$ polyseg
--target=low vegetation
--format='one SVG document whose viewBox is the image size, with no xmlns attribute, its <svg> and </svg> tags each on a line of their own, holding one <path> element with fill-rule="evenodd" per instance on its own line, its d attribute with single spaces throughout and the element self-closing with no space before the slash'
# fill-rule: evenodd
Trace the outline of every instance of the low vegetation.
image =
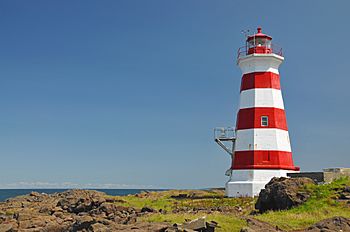
<svg viewBox="0 0 350 232">
<path fill-rule="evenodd" d="M 342 216 L 350 219 L 350 205 L 348 201 L 342 201 L 338 200 L 341 190 L 350 185 L 350 178 L 341 178 L 329 184 L 321 185 L 309 185 L 305 187 L 304 191 L 307 191 L 311 193 L 310 199 L 305 203 L 289 210 L 277 211 L 270 211 L 266 213 L 255 216 L 258 219 L 269 223 L 287 231 L 301 229 L 305 228 L 321 220 L 337 216 Z"/>
<path fill-rule="evenodd" d="M 254 210 L 256 199 L 248 198 L 224 198 L 224 190 L 173 190 L 158 192 L 144 192 L 140 194 L 116 197 L 119 204 L 136 208 L 149 207 L 161 212 L 154 214 L 149 214 L 140 219 L 149 222 L 160 222 L 181 223 L 188 219 L 194 219 L 199 217 L 206 216 L 207 221 L 214 221 L 218 222 L 220 227 L 217 231 L 238 231 L 247 224 L 245 218 L 250 217 L 263 221 L 287 231 L 302 229 L 307 227 L 323 219 L 339 216 L 350 218 L 350 206 L 349 201 L 338 199 L 341 192 L 346 186 L 350 186 L 350 180 L 347 178 L 342 178 L 329 184 L 321 185 L 308 185 L 301 191 L 308 191 L 311 195 L 310 199 L 304 204 L 289 210 L 275 211 L 271 211 L 261 214 L 251 214 Z"/>
</svg>

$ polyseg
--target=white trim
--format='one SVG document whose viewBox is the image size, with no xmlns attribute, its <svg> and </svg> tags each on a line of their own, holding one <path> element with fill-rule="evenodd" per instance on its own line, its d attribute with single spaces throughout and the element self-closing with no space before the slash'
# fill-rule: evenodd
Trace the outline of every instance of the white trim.
<svg viewBox="0 0 350 232">
<path fill-rule="evenodd" d="M 240 102 L 239 107 L 240 109 L 256 107 L 271 107 L 275 108 L 284 109 L 284 106 L 282 94 L 281 90 L 269 88 L 254 88 L 256 89 L 251 89 L 242 91 L 240 95 Z"/>
<path fill-rule="evenodd" d="M 263 126 L 267 127 L 269 125 L 269 121 L 268 116 L 262 116 L 260 117 L 261 121 L 261 126 Z"/>
<path fill-rule="evenodd" d="M 278 74 L 279 74 L 278 68 L 283 61 L 284 59 L 283 57 L 275 54 L 252 54 L 239 58 L 237 62 L 241 69 L 243 74 L 245 74 L 255 72 L 272 72 Z"/>
<path fill-rule="evenodd" d="M 232 170 L 232 173 L 230 179 L 226 184 L 225 192 L 228 197 L 240 197 L 245 196 L 252 197 L 258 195 L 268 182 L 274 177 L 287 177 L 287 173 L 294 173 L 299 171 L 284 170 L 282 169 L 247 169 L 245 170 Z"/>
<path fill-rule="evenodd" d="M 288 131 L 283 130 L 274 128 L 256 128 L 252 129 L 237 130 L 236 133 L 235 151 L 263 150 L 271 150 L 284 151 L 291 152 L 291 148 Z"/>
</svg>

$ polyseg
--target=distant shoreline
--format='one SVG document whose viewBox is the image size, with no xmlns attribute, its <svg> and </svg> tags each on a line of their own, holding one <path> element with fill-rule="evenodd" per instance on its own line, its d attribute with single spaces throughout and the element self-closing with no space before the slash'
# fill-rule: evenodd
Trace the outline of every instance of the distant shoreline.
<svg viewBox="0 0 350 232">
<path fill-rule="evenodd" d="M 2 202 L 6 200 L 7 199 L 28 194 L 34 191 L 35 192 L 50 194 L 52 194 L 58 192 L 63 192 L 70 189 L 75 189 L 73 188 L 52 188 L 54 189 L 46 188 L 29 188 L 27 189 L 0 189 L 0 202 Z M 106 193 L 107 195 L 116 196 L 123 196 L 131 194 L 135 194 L 140 193 L 146 191 L 164 191 L 168 189 L 93 189 L 95 188 L 87 189 L 83 188 L 81 189 L 88 190 L 95 190 Z"/>
</svg>

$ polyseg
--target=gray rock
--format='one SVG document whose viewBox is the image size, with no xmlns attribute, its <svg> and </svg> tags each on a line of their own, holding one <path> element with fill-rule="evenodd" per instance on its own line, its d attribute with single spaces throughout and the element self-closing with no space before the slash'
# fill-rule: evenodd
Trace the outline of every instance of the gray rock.
<svg viewBox="0 0 350 232">
<path fill-rule="evenodd" d="M 282 210 L 291 208 L 291 207 L 299 205 L 306 201 L 310 196 L 310 194 L 304 191 L 302 191 L 302 187 L 308 184 L 314 184 L 314 181 L 308 178 L 287 178 L 283 177 L 277 178 L 276 177 L 271 179 L 271 180 L 267 185 L 266 183 L 265 189 L 262 189 L 259 195 L 255 208 L 259 210 L 259 212 L 264 212 L 268 210 Z"/>
<path fill-rule="evenodd" d="M 317 223 L 305 230 L 305 231 L 310 232 L 326 232 L 337 231 L 341 231 L 345 232 L 346 231 L 350 231 L 350 220 L 349 218 L 339 217 L 332 217 L 334 218 L 326 219 Z"/>
<path fill-rule="evenodd" d="M 90 216 L 81 216 L 83 217 L 78 217 L 72 227 L 71 231 L 73 232 L 81 230 L 88 230 L 92 224 L 93 225 L 96 222 L 94 218 Z"/>
<path fill-rule="evenodd" d="M 143 207 L 141 210 L 142 213 L 149 212 L 156 212 L 156 210 L 152 208 L 148 207 Z"/>
<path fill-rule="evenodd" d="M 188 222 L 183 223 L 181 226 L 182 228 L 187 229 L 198 230 L 205 229 L 206 227 L 205 217 L 201 217 L 203 218 L 199 218 Z"/>
<path fill-rule="evenodd" d="M 0 224 L 0 232 L 12 232 L 17 231 L 13 224 Z"/>
<path fill-rule="evenodd" d="M 94 223 L 96 224 L 91 225 L 90 230 L 92 232 L 107 232 L 111 231 L 108 227 L 103 224 L 99 223 Z"/>
</svg>

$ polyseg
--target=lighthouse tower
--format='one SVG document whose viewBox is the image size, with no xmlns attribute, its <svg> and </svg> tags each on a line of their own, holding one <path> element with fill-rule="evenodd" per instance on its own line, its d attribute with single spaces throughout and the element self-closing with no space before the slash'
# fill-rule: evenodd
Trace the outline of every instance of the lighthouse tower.
<svg viewBox="0 0 350 232">
<path fill-rule="evenodd" d="M 297 172 L 299 167 L 294 166 L 285 112 L 280 83 L 280 77 L 278 69 L 284 58 L 282 55 L 282 51 L 271 44 L 272 37 L 262 33 L 262 29 L 259 27 L 256 34 L 247 37 L 246 46 L 239 50 L 237 63 L 243 74 L 241 82 L 239 109 L 236 122 L 234 147 L 232 154 L 232 164 L 230 172 L 230 179 L 226 185 L 226 194 L 231 197 L 240 196 L 251 196 L 258 195 L 261 189 L 269 182 L 272 177 L 277 177 L 286 176 L 290 172 Z"/>
</svg>

